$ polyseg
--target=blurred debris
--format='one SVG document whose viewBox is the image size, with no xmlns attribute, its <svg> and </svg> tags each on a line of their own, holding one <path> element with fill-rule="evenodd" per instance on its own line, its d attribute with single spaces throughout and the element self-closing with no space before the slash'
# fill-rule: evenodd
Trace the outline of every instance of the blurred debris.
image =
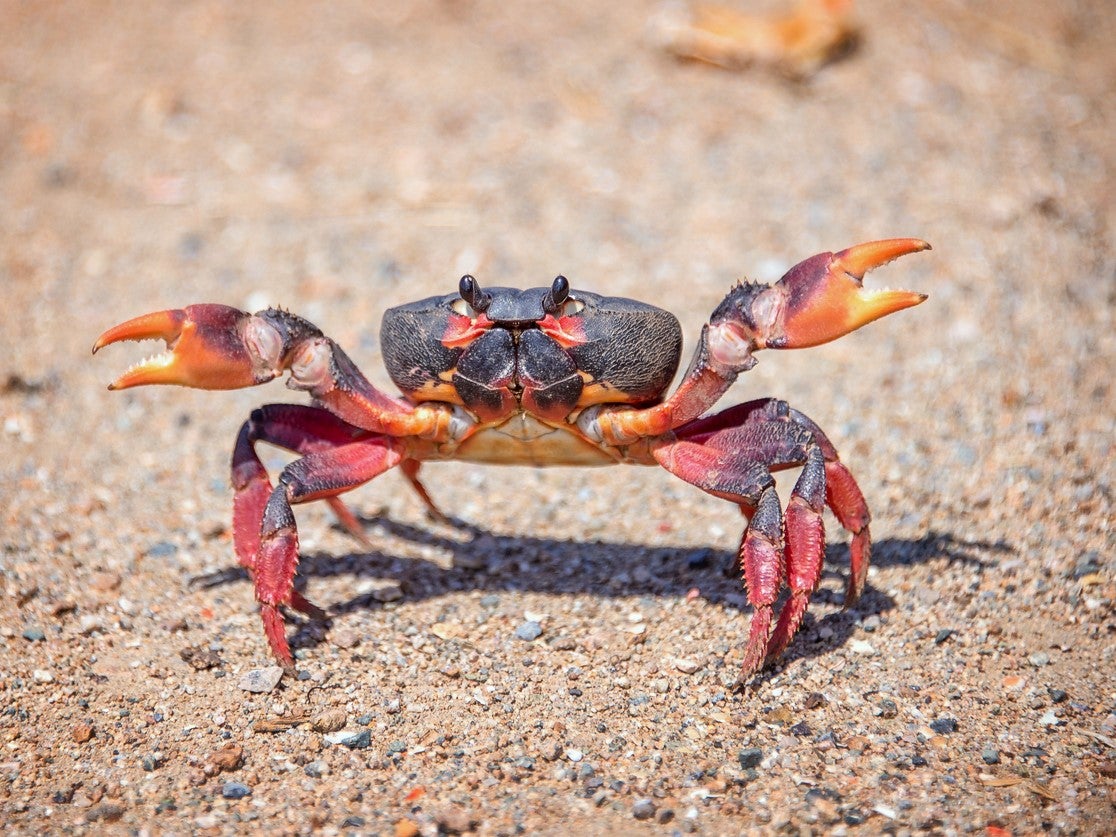
<svg viewBox="0 0 1116 837">
<path fill-rule="evenodd" d="M 34 377 L 26 377 L 19 373 L 9 373 L 4 381 L 0 385 L 0 394 L 10 394 L 27 395 L 39 393 L 57 386 L 57 380 L 54 376 Z"/>
<path fill-rule="evenodd" d="M 662 10 L 652 22 L 652 38 L 666 50 L 682 58 L 695 60 L 734 70 L 757 66 L 773 67 L 791 78 L 802 80 L 810 77 L 828 63 L 848 53 L 855 45 L 858 32 L 852 16 L 852 0 L 801 0 L 793 11 L 767 14 L 749 14 L 736 9 L 717 5 L 671 6 Z"/>
</svg>

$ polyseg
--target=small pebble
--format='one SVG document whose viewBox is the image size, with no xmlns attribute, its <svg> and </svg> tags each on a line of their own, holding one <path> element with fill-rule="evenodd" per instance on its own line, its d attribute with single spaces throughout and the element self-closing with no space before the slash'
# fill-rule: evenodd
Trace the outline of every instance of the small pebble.
<svg viewBox="0 0 1116 837">
<path fill-rule="evenodd" d="M 252 794 L 251 788 L 240 782 L 231 781 L 224 784 L 222 788 L 222 796 L 227 799 L 232 799 L 234 800 L 241 799 Z"/>
<path fill-rule="evenodd" d="M 45 640 L 45 633 L 42 628 L 32 626 L 24 629 L 22 633 L 23 638 L 32 642 Z"/>
<path fill-rule="evenodd" d="M 210 754 L 208 761 L 207 772 L 233 771 L 239 768 L 243 763 L 243 747 L 231 742 L 225 744 L 222 748 Z"/>
<path fill-rule="evenodd" d="M 852 640 L 849 645 L 850 650 L 855 654 L 867 656 L 873 656 L 877 653 L 875 648 L 871 643 L 861 640 Z"/>
<path fill-rule="evenodd" d="M 311 778 L 320 778 L 329 773 L 329 768 L 327 763 L 322 761 L 314 761 L 307 764 L 303 767 L 304 774 Z"/>
<path fill-rule="evenodd" d="M 681 673 L 691 674 L 696 672 L 701 666 L 697 661 L 681 658 L 675 660 L 675 666 Z"/>
<path fill-rule="evenodd" d="M 215 668 L 220 666 L 222 662 L 217 652 L 211 649 L 198 646 L 185 648 L 179 652 L 181 658 L 196 670 L 200 671 Z"/>
<path fill-rule="evenodd" d="M 347 721 L 347 716 L 345 711 L 341 709 L 326 709 L 314 716 L 311 722 L 312 727 L 315 731 L 324 733 L 329 732 L 334 732 L 343 729 Z"/>
<path fill-rule="evenodd" d="M 745 769 L 758 767 L 762 760 L 762 750 L 759 748 L 746 748 L 739 751 L 738 756 L 738 761 L 741 767 Z"/>
<path fill-rule="evenodd" d="M 581 750 L 574 748 L 566 749 L 566 757 L 571 761 L 576 763 L 581 761 L 583 757 L 583 753 Z"/>
<path fill-rule="evenodd" d="M 252 670 L 244 674 L 239 683 L 239 688 L 252 693 L 267 693 L 273 690 L 281 680 L 284 671 L 279 665 Z"/>
<path fill-rule="evenodd" d="M 84 743 L 90 740 L 93 735 L 93 728 L 89 723 L 81 722 L 74 726 L 71 733 L 72 739 L 77 743 Z"/>
<path fill-rule="evenodd" d="M 984 763 L 991 765 L 999 764 L 1001 760 L 999 751 L 995 747 L 987 746 L 982 750 L 981 757 Z"/>
<path fill-rule="evenodd" d="M 357 732 L 349 731 L 341 731 L 324 736 L 325 740 L 332 744 L 339 744 L 347 747 L 352 750 L 369 748 L 371 741 L 370 731 L 366 729 Z"/>
<path fill-rule="evenodd" d="M 843 816 L 844 823 L 851 826 L 861 825 L 865 820 L 865 816 L 859 809 L 851 808 L 846 810 Z"/>
<path fill-rule="evenodd" d="M 1094 550 L 1090 550 L 1082 555 L 1076 562 L 1074 567 L 1073 574 L 1074 579 L 1079 580 L 1084 577 L 1100 572 L 1100 553 Z"/>
<path fill-rule="evenodd" d="M 638 820 L 648 820 L 655 816 L 656 806 L 653 800 L 649 798 L 643 798 L 636 801 L 632 807 L 632 816 Z"/>
<path fill-rule="evenodd" d="M 518 626 L 515 631 L 515 635 L 518 639 L 526 641 L 532 641 L 538 638 L 542 635 L 542 628 L 539 622 L 533 621 L 526 621 Z"/>
<path fill-rule="evenodd" d="M 1036 652 L 1028 657 L 1029 662 L 1036 667 L 1041 667 L 1047 665 L 1050 660 L 1049 654 L 1045 652 Z"/>
<path fill-rule="evenodd" d="M 791 726 L 789 731 L 794 735 L 800 737 L 808 737 L 812 735 L 812 731 L 809 725 L 804 721 L 802 721 L 792 726 Z"/>
<path fill-rule="evenodd" d="M 804 707 L 808 710 L 819 708 L 827 705 L 828 701 L 824 694 L 817 692 L 813 692 L 808 694 L 804 702 Z"/>
<path fill-rule="evenodd" d="M 166 541 L 161 541 L 152 545 L 147 552 L 147 556 L 156 558 L 173 556 L 177 553 L 178 549 L 177 545 Z"/>
<path fill-rule="evenodd" d="M 895 718 L 898 713 L 898 707 L 894 700 L 884 698 L 878 705 L 877 712 L 879 716 L 886 719 Z"/>
<path fill-rule="evenodd" d="M 55 678 L 51 671 L 44 669 L 35 669 L 32 674 L 34 682 L 46 684 L 54 682 Z"/>
<path fill-rule="evenodd" d="M 79 628 L 81 634 L 87 636 L 97 631 L 105 631 L 105 622 L 98 614 L 82 614 L 79 620 Z"/>
<path fill-rule="evenodd" d="M 934 720 L 929 725 L 932 730 L 939 734 L 951 734 L 956 731 L 958 727 L 957 719 L 945 717 Z"/>
</svg>

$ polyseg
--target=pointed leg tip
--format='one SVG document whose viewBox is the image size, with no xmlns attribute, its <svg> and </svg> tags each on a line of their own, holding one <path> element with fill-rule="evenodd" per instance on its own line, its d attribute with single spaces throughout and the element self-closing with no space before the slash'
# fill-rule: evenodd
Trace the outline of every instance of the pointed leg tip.
<svg viewBox="0 0 1116 837">
<path fill-rule="evenodd" d="M 764 668 L 765 660 L 762 651 L 754 651 L 750 648 L 746 653 L 744 661 L 741 667 L 740 681 L 746 681 L 757 674 Z"/>
</svg>

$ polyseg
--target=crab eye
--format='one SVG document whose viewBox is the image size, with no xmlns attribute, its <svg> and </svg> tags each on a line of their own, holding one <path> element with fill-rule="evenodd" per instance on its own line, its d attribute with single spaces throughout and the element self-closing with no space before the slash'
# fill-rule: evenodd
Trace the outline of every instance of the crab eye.
<svg viewBox="0 0 1116 837">
<path fill-rule="evenodd" d="M 466 274 L 461 277 L 459 284 L 459 293 L 462 299 L 470 305 L 472 305 L 476 294 L 479 289 L 479 285 L 472 275 Z"/>
<path fill-rule="evenodd" d="M 563 305 L 569 297 L 570 286 L 567 278 L 562 275 L 555 276 L 555 278 L 543 304 L 545 310 L 549 313 L 556 313 Z"/>
<path fill-rule="evenodd" d="M 560 305 L 565 302 L 569 294 L 570 287 L 567 278 L 562 275 L 557 275 L 553 282 L 551 290 L 551 296 L 552 300 L 555 305 Z"/>
<path fill-rule="evenodd" d="M 461 277 L 459 285 L 459 293 L 462 299 L 476 312 L 483 312 L 488 306 L 491 300 L 491 296 L 482 291 L 476 279 L 472 275 L 466 274 Z"/>
</svg>

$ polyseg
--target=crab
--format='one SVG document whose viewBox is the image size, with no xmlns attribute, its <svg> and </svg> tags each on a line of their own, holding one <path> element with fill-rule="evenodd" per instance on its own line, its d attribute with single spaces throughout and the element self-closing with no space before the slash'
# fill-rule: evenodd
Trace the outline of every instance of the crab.
<svg viewBox="0 0 1116 837">
<path fill-rule="evenodd" d="M 284 667 L 294 667 L 283 615 L 289 610 L 325 617 L 294 585 L 300 554 L 293 506 L 317 500 L 328 501 L 344 527 L 359 536 L 361 524 L 339 496 L 398 466 L 434 517 L 445 519 L 418 476 L 422 462 L 455 459 L 474 463 L 524 465 L 658 465 L 697 488 L 737 505 L 747 519 L 738 554 L 752 616 L 742 662 L 744 676 L 779 658 L 797 632 L 820 580 L 825 544 L 822 511 L 827 505 L 850 536 L 850 571 L 843 605 L 853 605 L 864 588 L 870 557 L 869 510 L 858 484 L 819 425 L 783 401 L 769 397 L 708 412 L 762 349 L 804 348 L 834 340 L 880 317 L 921 303 L 927 295 L 903 290 L 868 290 L 861 284 L 866 271 L 930 246 L 919 239 L 890 239 L 815 255 L 792 268 L 774 284 L 738 283 L 712 312 L 684 376 L 668 396 L 681 357 L 682 330 L 673 314 L 647 303 L 577 290 L 560 274 L 547 288 L 482 287 L 471 274 L 461 277 L 457 292 L 387 309 L 380 332 L 386 371 L 403 395 L 394 397 L 373 386 L 338 344 L 307 320 L 275 307 L 252 314 L 222 304 L 200 304 L 138 316 L 103 332 L 92 351 L 120 341 L 162 338 L 169 350 L 128 369 L 109 386 L 110 391 L 157 383 L 220 390 L 261 385 L 288 372 L 287 387 L 308 392 L 313 404 L 271 404 L 255 409 L 241 428 L 232 453 L 233 541 L 238 560 L 251 576 L 269 649 Z M 298 454 L 273 483 L 254 447 L 261 441 Z M 773 471 L 802 468 L 784 509 L 776 493 Z"/>
</svg>

